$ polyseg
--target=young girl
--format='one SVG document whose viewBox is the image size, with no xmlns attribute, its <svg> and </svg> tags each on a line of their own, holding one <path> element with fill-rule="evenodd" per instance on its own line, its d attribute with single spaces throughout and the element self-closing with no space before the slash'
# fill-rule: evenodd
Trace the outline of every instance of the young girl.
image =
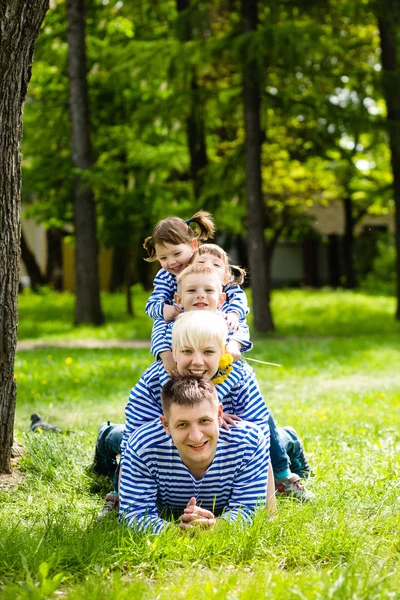
<svg viewBox="0 0 400 600">
<path fill-rule="evenodd" d="M 168 217 L 159 222 L 155 227 L 151 236 L 146 238 L 143 245 L 150 256 L 145 261 L 152 262 L 158 260 L 162 267 L 158 272 L 154 280 L 154 289 L 147 303 L 145 311 L 152 319 L 163 319 L 167 321 L 173 321 L 180 311 L 173 303 L 173 298 L 176 291 L 176 277 L 188 264 L 194 252 L 198 247 L 198 242 L 212 237 L 215 229 L 211 215 L 204 211 L 199 211 L 186 221 L 177 217 Z M 191 227 L 192 222 L 195 226 L 195 232 Z"/>
</svg>

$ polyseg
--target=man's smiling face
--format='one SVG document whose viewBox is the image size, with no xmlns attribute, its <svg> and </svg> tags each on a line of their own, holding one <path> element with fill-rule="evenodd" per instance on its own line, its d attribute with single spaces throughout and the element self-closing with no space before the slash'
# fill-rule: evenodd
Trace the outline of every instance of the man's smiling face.
<svg viewBox="0 0 400 600">
<path fill-rule="evenodd" d="M 184 406 L 172 403 L 166 416 L 162 416 L 161 420 L 167 432 L 172 438 L 182 461 L 191 472 L 198 478 L 202 477 L 212 462 L 215 456 L 219 434 L 219 428 L 222 423 L 222 405 L 217 403 L 216 398 L 210 398 L 192 406 Z"/>
</svg>

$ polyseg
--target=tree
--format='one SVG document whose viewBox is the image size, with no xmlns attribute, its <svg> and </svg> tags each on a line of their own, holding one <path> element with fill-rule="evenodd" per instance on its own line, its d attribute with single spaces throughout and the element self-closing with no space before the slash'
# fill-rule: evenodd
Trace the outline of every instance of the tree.
<svg viewBox="0 0 400 600">
<path fill-rule="evenodd" d="M 386 0 L 382 2 L 376 2 L 376 8 L 381 42 L 383 71 L 382 76 L 382 81 L 387 110 L 387 125 L 391 155 L 391 163 L 393 175 L 393 187 L 395 206 L 395 244 L 396 248 L 397 304 L 395 318 L 400 321 L 400 45 L 399 41 L 400 29 L 400 0 Z"/>
<path fill-rule="evenodd" d="M 85 173 L 90 170 L 92 163 L 92 152 L 90 136 L 89 103 L 86 74 L 86 54 L 84 0 L 68 0 L 67 4 L 68 26 L 68 49 L 70 92 L 70 103 L 72 152 L 73 163 L 77 170 L 74 183 L 74 214 L 76 246 L 75 251 L 76 298 L 75 313 L 75 324 L 88 323 L 99 325 L 104 322 L 100 301 L 99 277 L 98 268 L 98 250 L 96 232 L 96 212 L 93 191 Z"/>
<path fill-rule="evenodd" d="M 257 60 L 253 60 L 245 65 L 243 73 L 243 88 L 246 138 L 245 144 L 246 152 L 246 176 L 248 223 L 248 248 L 250 271 L 252 275 L 251 281 L 253 296 L 254 326 L 260 332 L 273 330 L 274 326 L 270 306 L 270 282 L 266 276 L 269 272 L 264 234 L 266 211 L 262 194 L 261 171 L 261 157 L 262 135 L 260 123 L 260 93 Z M 258 23 L 258 0 L 242 0 L 242 12 L 243 24 L 245 33 L 256 31 Z"/>
<path fill-rule="evenodd" d="M 0 5 L 0 129 L 2 133 L 0 137 L 0 473 L 10 472 L 10 464 L 16 400 L 16 384 L 14 378 L 14 365 L 17 337 L 18 316 L 17 309 L 17 301 L 19 280 L 20 240 L 21 225 L 20 220 L 21 166 L 22 108 L 31 74 L 31 68 L 36 40 L 38 36 L 41 24 L 48 8 L 48 0 L 2 0 Z"/>
</svg>

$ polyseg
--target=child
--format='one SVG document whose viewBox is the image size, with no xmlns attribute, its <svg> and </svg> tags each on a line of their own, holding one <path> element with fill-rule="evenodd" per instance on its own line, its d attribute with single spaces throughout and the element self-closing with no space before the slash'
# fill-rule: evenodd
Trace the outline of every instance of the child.
<svg viewBox="0 0 400 600">
<path fill-rule="evenodd" d="M 207 239 L 214 234 L 214 226 L 211 215 L 203 211 L 199 211 L 186 222 L 177 217 L 169 217 L 159 222 L 154 229 L 153 234 L 145 240 L 144 246 L 149 255 L 147 261 L 152 262 L 158 259 L 162 267 L 154 279 L 154 289 L 146 305 L 146 312 L 152 319 L 162 319 L 167 322 L 173 321 L 181 310 L 173 302 L 176 291 L 176 278 L 179 274 L 189 263 L 198 247 L 198 241 Z M 247 328 L 245 319 L 249 311 L 246 296 L 239 286 L 244 281 L 245 271 L 235 266 L 229 266 L 227 255 L 222 249 L 215 245 L 207 244 L 210 248 L 208 252 L 214 255 L 215 262 L 223 262 L 224 266 L 223 283 L 226 294 L 226 301 L 223 307 L 230 328 L 234 331 L 238 329 L 240 324 Z M 165 367 L 170 374 L 174 374 L 174 364 L 170 350 L 162 354 L 157 353 L 156 358 L 161 358 Z M 240 358 L 240 349 L 236 348 L 231 344 L 230 350 L 235 359 Z M 189 224 L 193 222 L 196 226 L 196 235 Z"/>
<path fill-rule="evenodd" d="M 177 276 L 177 292 L 174 296 L 174 300 L 181 310 L 187 311 L 194 310 L 201 310 L 214 311 L 227 306 L 226 293 L 222 291 L 222 283 L 225 279 L 225 273 L 219 272 L 213 267 L 205 263 L 198 262 L 195 258 L 192 264 L 187 267 Z M 164 358 L 169 354 L 173 361 L 171 352 L 172 342 L 172 330 L 173 322 L 167 323 L 163 320 L 157 319 L 154 324 L 152 334 L 152 352 L 156 358 Z M 241 353 L 252 349 L 252 345 L 249 339 L 249 331 L 245 319 L 241 318 L 238 322 L 238 328 L 230 328 L 227 350 L 232 356 L 235 361 L 240 359 Z M 170 372 L 169 366 L 163 359 L 164 366 Z M 204 257 L 214 257 L 209 254 L 204 254 Z M 239 287 L 240 293 L 244 294 Z M 227 316 L 221 312 L 222 316 Z M 197 251 L 194 256 L 198 255 Z"/>
</svg>

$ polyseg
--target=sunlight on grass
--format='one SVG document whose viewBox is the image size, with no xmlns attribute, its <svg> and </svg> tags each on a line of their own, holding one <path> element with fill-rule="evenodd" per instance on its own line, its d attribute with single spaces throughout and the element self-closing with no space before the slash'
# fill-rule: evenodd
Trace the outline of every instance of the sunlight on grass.
<svg viewBox="0 0 400 600">
<path fill-rule="evenodd" d="M 369 600 L 399 598 L 400 580 L 400 435 L 397 427 L 400 420 L 400 339 L 393 318 L 393 299 L 348 293 L 278 291 L 273 299 L 280 335 L 256 340 L 252 357 L 281 363 L 281 368 L 253 364 L 265 400 L 279 424 L 294 425 L 304 440 L 314 475 L 307 483 L 316 500 L 306 505 L 280 498 L 278 516 L 271 521 L 261 512 L 249 528 L 241 530 L 226 524 L 212 532 L 181 535 L 171 529 L 160 536 L 138 535 L 118 525 L 114 515 L 98 525 L 95 517 L 111 484 L 105 478 L 94 478 L 86 468 L 92 461 L 97 428 L 106 419 L 122 421 L 129 390 L 152 360 L 148 350 L 52 348 L 17 352 L 15 370 L 18 387 L 16 434 L 26 453 L 20 464 L 24 477 L 22 484 L 12 490 L 0 489 L 0 596 L 7 599 L 52 597 L 53 590 L 70 599 L 214 599 L 253 600 L 257 598 Z M 49 339 L 103 338 L 107 329 L 81 328 L 73 330 L 69 321 L 72 309 L 71 296 L 21 297 L 22 336 L 30 337 L 36 326 L 36 334 Z M 146 338 L 143 314 L 127 321 L 121 296 L 104 301 L 110 307 L 109 336 L 129 338 L 127 330 L 131 321 Z M 29 418 L 32 411 L 73 434 L 65 435 L 29 434 Z M 47 313 L 55 328 L 41 323 Z M 144 305 L 146 294 L 136 293 L 137 301 Z"/>
</svg>

